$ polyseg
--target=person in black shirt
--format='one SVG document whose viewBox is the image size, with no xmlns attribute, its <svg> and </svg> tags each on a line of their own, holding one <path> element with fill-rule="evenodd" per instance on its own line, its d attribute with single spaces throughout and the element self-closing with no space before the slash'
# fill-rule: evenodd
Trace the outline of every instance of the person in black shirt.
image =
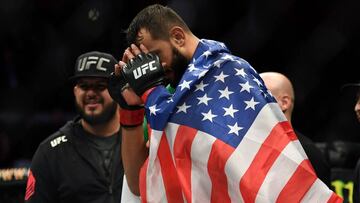
<svg viewBox="0 0 360 203">
<path fill-rule="evenodd" d="M 75 75 L 69 79 L 75 84 L 73 89 L 76 107 L 80 115 L 68 122 L 60 129 L 42 142 L 33 157 L 25 195 L 25 202 L 49 202 L 53 203 L 58 202 L 73 202 L 82 203 L 97 202 L 116 203 L 120 202 L 123 180 L 124 171 L 120 154 L 121 152 L 120 146 L 121 138 L 118 108 L 118 104 L 111 98 L 107 89 L 108 79 L 117 62 L 114 57 L 109 54 L 94 51 L 82 55 L 78 57 L 75 67 Z"/>
<path fill-rule="evenodd" d="M 360 160 L 359 158 L 355 167 L 354 174 L 353 183 L 354 181 L 353 196 L 353 202 L 356 203 L 360 203 L 360 186 L 359 188 L 360 180 Z M 351 88 L 354 90 L 356 90 L 356 102 L 354 108 L 355 114 L 360 124 L 360 83 L 356 83 L 358 84 L 347 84 L 342 88 L 347 88 L 347 89 Z"/>
<path fill-rule="evenodd" d="M 290 123 L 294 106 L 295 98 L 293 87 L 291 81 L 284 75 L 280 73 L 274 72 L 264 72 L 259 74 L 264 82 L 266 87 L 268 88 L 276 99 L 281 109 Z M 320 149 L 316 147 L 316 146 L 312 140 L 301 133 L 294 129 L 296 135 L 303 148 L 317 175 L 328 187 L 331 187 L 331 169 L 324 155 Z"/>
</svg>

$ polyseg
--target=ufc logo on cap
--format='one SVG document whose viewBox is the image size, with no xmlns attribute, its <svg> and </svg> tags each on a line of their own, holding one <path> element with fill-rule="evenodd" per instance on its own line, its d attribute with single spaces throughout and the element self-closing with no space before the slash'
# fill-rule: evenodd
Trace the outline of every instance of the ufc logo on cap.
<svg viewBox="0 0 360 203">
<path fill-rule="evenodd" d="M 85 57 L 79 60 L 78 66 L 77 68 L 79 72 L 90 69 L 90 66 L 94 64 L 95 66 L 96 64 L 96 69 L 102 71 L 106 72 L 107 69 L 101 65 L 105 62 L 109 63 L 110 61 L 109 59 L 101 57 L 100 58 L 95 56 L 88 56 L 90 57 Z"/>
<path fill-rule="evenodd" d="M 146 74 L 149 71 L 147 70 L 151 71 L 156 70 L 156 67 L 153 67 L 153 65 L 155 62 L 155 60 L 152 61 L 143 65 L 139 67 L 134 70 L 133 71 L 134 78 L 137 79 L 141 77 L 141 76 Z"/>
</svg>

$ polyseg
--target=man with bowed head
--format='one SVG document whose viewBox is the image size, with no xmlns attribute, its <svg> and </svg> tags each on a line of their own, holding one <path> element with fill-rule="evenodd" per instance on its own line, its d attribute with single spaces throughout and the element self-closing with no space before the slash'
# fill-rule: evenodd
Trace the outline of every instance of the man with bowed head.
<svg viewBox="0 0 360 203">
<path fill-rule="evenodd" d="M 125 51 L 122 59 L 116 67 L 110 90 L 112 96 L 122 107 L 120 111 L 123 136 L 122 143 L 122 155 L 126 177 L 131 192 L 141 197 L 142 202 L 268 202 L 297 202 L 301 201 L 316 202 L 338 202 L 342 200 L 317 179 L 316 175 L 292 141 L 294 134 L 275 100 L 270 96 L 256 71 L 244 60 L 231 54 L 223 42 L 197 38 L 177 13 L 168 7 L 156 4 L 147 7 L 138 13 L 127 29 L 127 39 L 130 46 Z M 146 147 L 141 124 L 144 110 L 149 131 L 149 151 Z M 169 83 L 175 90 L 164 88 Z M 297 192 L 289 195 L 292 190 Z"/>
<path fill-rule="evenodd" d="M 73 91 L 75 99 L 75 105 L 78 111 L 79 116 L 68 122 L 56 132 L 44 140 L 39 146 L 32 160 L 31 168 L 29 174 L 25 198 L 25 202 L 75 202 L 80 203 L 99 202 L 116 203 L 120 202 L 124 174 L 120 152 L 120 140 L 121 135 L 118 110 L 118 105 L 110 96 L 108 90 L 108 78 L 113 70 L 114 66 L 117 62 L 114 57 L 109 54 L 95 51 L 83 54 L 77 58 L 75 69 L 75 73 L 71 80 L 74 84 Z"/>
<path fill-rule="evenodd" d="M 295 96 L 293 86 L 290 80 L 284 75 L 280 73 L 274 72 L 264 72 L 259 74 L 263 80 L 266 86 L 271 92 L 277 101 L 282 111 L 286 117 L 290 124 L 291 123 L 295 100 Z M 316 173 L 321 180 L 329 187 L 331 187 L 331 170 L 329 165 L 326 159 L 324 154 L 316 146 L 312 140 L 296 130 L 295 132 L 309 159 Z"/>
</svg>

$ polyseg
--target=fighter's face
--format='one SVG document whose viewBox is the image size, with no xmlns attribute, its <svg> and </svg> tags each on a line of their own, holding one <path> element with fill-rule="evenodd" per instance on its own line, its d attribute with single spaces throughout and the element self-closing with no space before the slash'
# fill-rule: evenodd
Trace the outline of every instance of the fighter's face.
<svg viewBox="0 0 360 203">
<path fill-rule="evenodd" d="M 357 101 L 355 105 L 355 108 L 354 109 L 358 120 L 360 123 L 360 89 L 357 94 L 356 101 Z"/>
<path fill-rule="evenodd" d="M 77 109 L 80 115 L 84 120 L 90 124 L 96 125 L 98 124 L 102 124 L 108 121 L 114 117 L 116 112 L 117 106 L 116 102 L 111 98 L 107 89 L 107 80 L 100 78 L 84 78 L 79 80 L 74 88 L 75 104 Z"/>
<path fill-rule="evenodd" d="M 149 51 L 154 53 L 158 55 L 163 66 L 165 70 L 166 76 L 172 86 L 176 87 L 187 67 L 190 61 L 180 53 L 177 48 L 172 45 L 170 41 L 162 40 L 156 40 L 152 39 L 151 35 L 146 29 L 141 29 L 139 33 L 139 39 L 138 43 L 143 44 Z"/>
<path fill-rule="evenodd" d="M 170 69 L 172 74 L 172 78 L 170 81 L 170 83 L 172 87 L 176 87 L 180 81 L 185 71 L 187 66 L 188 66 L 189 62 L 175 47 L 173 47 L 172 52 L 172 60 L 169 66 Z"/>
</svg>

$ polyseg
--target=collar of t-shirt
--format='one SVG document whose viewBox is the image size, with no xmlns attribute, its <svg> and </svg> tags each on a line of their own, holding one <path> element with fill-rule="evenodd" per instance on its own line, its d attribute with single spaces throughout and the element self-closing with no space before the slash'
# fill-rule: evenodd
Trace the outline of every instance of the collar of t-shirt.
<svg viewBox="0 0 360 203">
<path fill-rule="evenodd" d="M 81 124 L 78 124 L 77 126 L 77 130 L 76 130 L 78 134 L 88 140 L 90 145 L 100 150 L 109 150 L 113 148 L 116 145 L 118 137 L 119 137 L 119 131 L 109 136 L 101 136 L 95 135 L 84 130 Z"/>
</svg>

